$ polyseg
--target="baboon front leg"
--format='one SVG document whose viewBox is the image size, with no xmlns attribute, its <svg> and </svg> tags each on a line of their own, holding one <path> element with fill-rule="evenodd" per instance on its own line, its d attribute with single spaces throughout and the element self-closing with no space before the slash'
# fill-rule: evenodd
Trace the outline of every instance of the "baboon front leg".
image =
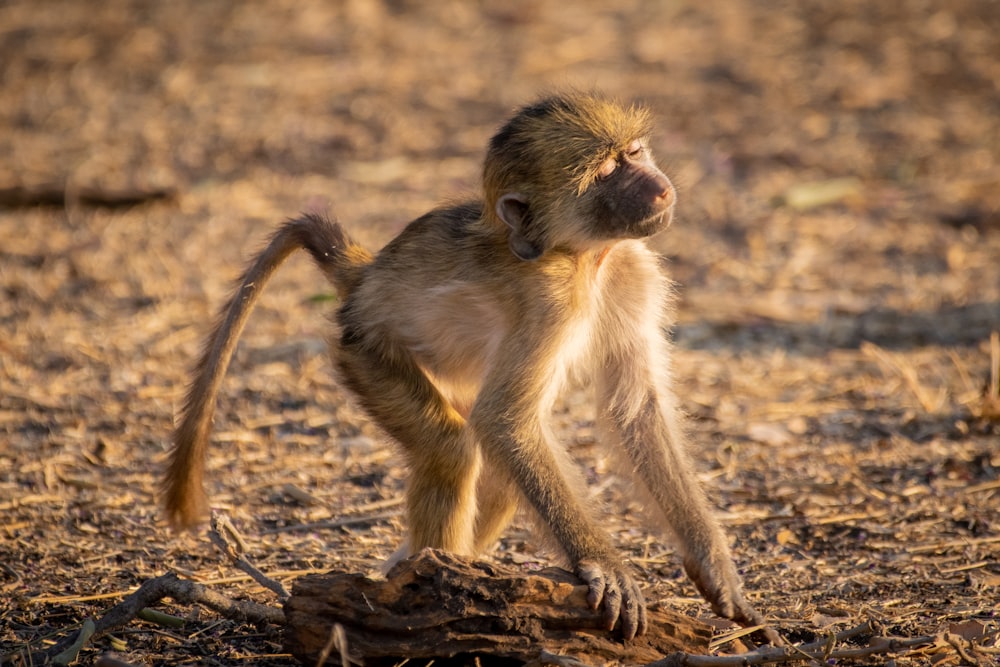
<svg viewBox="0 0 1000 667">
<path fill-rule="evenodd" d="M 648 360 L 623 358 L 607 365 L 599 389 L 600 417 L 605 426 L 621 443 L 628 456 L 636 478 L 654 501 L 668 529 L 676 536 L 686 572 L 717 614 L 748 626 L 763 624 L 763 618 L 744 597 L 740 577 L 736 569 L 725 537 L 696 478 L 693 465 L 687 454 L 677 400 L 661 378 L 651 377 L 654 372 L 667 373 L 665 363 L 654 358 Z M 769 629 L 765 632 L 772 643 L 781 643 L 778 635 Z"/>
<path fill-rule="evenodd" d="M 639 587 L 573 485 L 570 477 L 562 469 L 560 460 L 554 453 L 554 446 L 540 419 L 541 407 L 531 403 L 531 396 L 543 395 L 543 391 L 525 392 L 520 388 L 531 385 L 526 381 L 503 377 L 486 384 L 470 418 L 490 467 L 490 474 L 498 468 L 515 483 L 520 495 L 544 522 L 565 553 L 575 571 L 589 587 L 588 600 L 593 608 L 603 607 L 606 628 L 610 630 L 620 621 L 623 638 L 630 639 L 646 630 L 646 611 L 642 594 Z"/>
<path fill-rule="evenodd" d="M 345 334 L 340 346 L 333 350 L 334 359 L 343 379 L 375 422 L 402 445 L 409 463 L 410 477 L 407 492 L 408 537 L 405 556 L 428 546 L 463 555 L 474 554 L 474 527 L 476 507 L 476 490 L 480 466 L 480 456 L 471 433 L 462 417 L 437 390 L 406 350 L 382 340 L 374 342 Z"/>
</svg>

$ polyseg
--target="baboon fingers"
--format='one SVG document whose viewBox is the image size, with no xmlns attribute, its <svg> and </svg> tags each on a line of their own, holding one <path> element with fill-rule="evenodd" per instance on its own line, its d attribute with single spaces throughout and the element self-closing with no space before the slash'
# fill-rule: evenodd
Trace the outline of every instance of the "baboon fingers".
<svg viewBox="0 0 1000 667">
<path fill-rule="evenodd" d="M 603 600 L 605 588 L 605 576 L 599 564 L 593 561 L 582 561 L 577 565 L 576 574 L 588 585 L 588 603 L 592 609 L 597 609 Z"/>
<path fill-rule="evenodd" d="M 622 606 L 622 592 L 618 582 L 615 577 L 609 577 L 605 579 L 605 589 L 603 595 L 603 618 L 606 630 L 612 630 L 615 626 L 621 616 Z M 623 632 L 627 630 L 623 627 Z"/>
<path fill-rule="evenodd" d="M 603 617 L 606 629 L 611 631 L 620 620 L 623 639 L 628 640 L 645 633 L 647 626 L 647 617 L 645 601 L 641 591 L 634 579 L 619 567 L 599 564 L 596 560 L 580 561 L 576 569 L 578 575 L 588 586 L 588 602 L 593 610 L 603 605 Z"/>
<path fill-rule="evenodd" d="M 701 594 L 710 604 L 714 612 L 723 618 L 729 619 L 744 627 L 765 626 L 759 633 L 764 640 L 776 646 L 781 646 L 785 643 L 773 628 L 767 627 L 765 619 L 745 598 L 741 589 L 740 578 L 731 562 L 727 562 L 713 567 L 703 567 L 691 558 L 685 561 L 685 568 Z M 724 573 L 723 577 L 716 579 L 712 575 L 718 572 Z"/>
<path fill-rule="evenodd" d="M 745 627 L 760 626 L 765 626 L 757 632 L 753 633 L 755 639 L 762 640 L 767 642 L 774 646 L 784 646 L 784 641 L 775 629 L 769 626 L 762 615 L 755 609 L 751 605 L 739 592 L 734 602 L 735 612 L 731 619 Z"/>
<path fill-rule="evenodd" d="M 627 640 L 645 634 L 647 627 L 647 612 L 644 597 L 634 578 L 628 577 L 626 581 L 620 582 L 623 592 L 623 604 L 621 616 L 623 637 Z"/>
</svg>

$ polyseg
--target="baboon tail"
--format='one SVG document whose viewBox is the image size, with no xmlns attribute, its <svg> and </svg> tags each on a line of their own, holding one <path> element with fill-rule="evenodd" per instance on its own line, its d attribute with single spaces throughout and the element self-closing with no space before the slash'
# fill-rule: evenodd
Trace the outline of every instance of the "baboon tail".
<svg viewBox="0 0 1000 667">
<path fill-rule="evenodd" d="M 205 345 L 194 374 L 194 381 L 188 391 L 181 415 L 181 421 L 174 433 L 174 445 L 163 486 L 164 503 L 169 521 L 176 528 L 190 528 L 197 524 L 207 511 L 207 500 L 203 486 L 205 460 L 217 395 L 240 335 L 266 283 L 287 257 L 300 248 L 307 250 L 342 298 L 346 298 L 359 284 L 364 266 L 372 261 L 372 255 L 352 240 L 340 225 L 319 214 L 305 214 L 283 224 L 240 278 L 236 290 L 224 308 Z"/>
</svg>

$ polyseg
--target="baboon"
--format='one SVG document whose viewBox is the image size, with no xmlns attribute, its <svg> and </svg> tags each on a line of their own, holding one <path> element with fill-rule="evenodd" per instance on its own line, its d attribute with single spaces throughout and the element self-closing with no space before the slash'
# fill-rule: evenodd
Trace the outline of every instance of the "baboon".
<svg viewBox="0 0 1000 667">
<path fill-rule="evenodd" d="M 642 592 L 589 506 L 565 449 L 556 443 L 549 420 L 554 401 L 571 376 L 589 377 L 595 388 L 600 431 L 665 528 L 676 537 L 686 571 L 717 614 L 750 626 L 763 621 L 745 598 L 723 533 L 711 512 L 687 454 L 681 414 L 671 386 L 670 346 L 664 330 L 671 318 L 671 284 L 646 240 L 671 224 L 676 190 L 651 158 L 649 112 L 640 106 L 626 106 L 592 92 L 555 94 L 521 109 L 491 138 L 484 164 L 482 199 L 437 208 L 415 220 L 374 256 L 355 243 L 340 225 L 311 213 L 285 223 L 250 265 L 208 339 L 184 406 L 164 487 L 166 510 L 174 526 L 190 527 L 205 513 L 204 460 L 217 393 L 241 330 L 266 280 L 295 249 L 306 249 L 341 297 L 331 354 L 340 377 L 372 419 L 403 448 L 410 469 L 406 507 L 408 532 L 402 556 L 429 546 L 472 556 L 493 544 L 520 504 L 536 514 L 589 588 L 589 604 L 602 610 L 609 630 L 619 621 L 626 640 L 645 630 L 646 615 Z"/>
</svg>

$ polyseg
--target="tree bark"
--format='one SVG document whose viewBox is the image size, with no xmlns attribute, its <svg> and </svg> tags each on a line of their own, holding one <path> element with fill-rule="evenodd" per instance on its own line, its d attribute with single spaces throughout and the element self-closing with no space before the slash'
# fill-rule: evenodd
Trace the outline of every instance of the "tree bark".
<svg viewBox="0 0 1000 667">
<path fill-rule="evenodd" d="M 587 588 L 571 573 L 553 567 L 530 574 L 511 567 L 465 559 L 428 549 L 395 565 L 384 580 L 375 580 L 356 573 L 312 575 L 298 579 L 284 608 L 286 617 L 285 648 L 305 664 L 314 665 L 321 656 L 328 656 L 336 625 L 342 626 L 346 637 L 346 653 L 351 659 L 371 661 L 380 658 L 447 658 L 468 654 L 512 660 L 543 661 L 549 653 L 571 656 L 587 663 L 645 664 L 677 651 L 695 654 L 707 654 L 711 631 L 709 626 L 679 613 L 655 608 L 649 610 L 649 626 L 646 635 L 624 644 L 615 632 L 601 630 L 601 614 L 586 605 Z M 342 662 L 339 653 L 330 660 Z"/>
</svg>

